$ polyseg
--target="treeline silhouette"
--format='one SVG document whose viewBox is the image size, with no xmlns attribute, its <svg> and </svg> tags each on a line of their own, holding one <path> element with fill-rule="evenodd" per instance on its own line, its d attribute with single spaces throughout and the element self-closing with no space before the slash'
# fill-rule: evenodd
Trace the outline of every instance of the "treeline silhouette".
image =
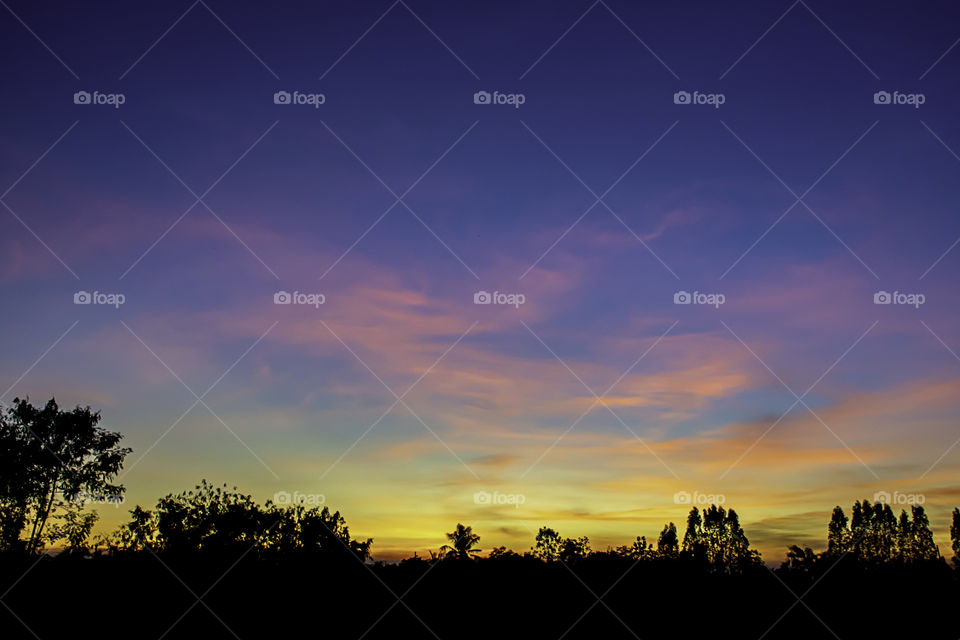
<svg viewBox="0 0 960 640">
<path fill-rule="evenodd" d="M 97 517 L 84 503 L 118 500 L 125 488 L 114 482 L 130 449 L 119 447 L 122 435 L 99 428 L 100 415 L 88 407 L 62 411 L 54 400 L 39 408 L 17 398 L 0 419 L 0 638 L 54 638 L 96 634 L 145 638 L 243 638 L 303 635 L 337 638 L 680 638 L 708 636 L 748 638 L 884 638 L 888 637 L 957 638 L 960 628 L 953 610 L 960 599 L 960 510 L 954 508 L 951 529 L 952 565 L 940 554 L 922 505 L 896 515 L 888 504 L 855 501 L 849 520 L 840 505 L 826 518 L 825 551 L 792 545 L 779 568 L 769 568 L 751 546 L 735 510 L 716 505 L 690 508 L 682 535 L 673 522 L 665 524 L 655 542 L 639 536 L 630 544 L 594 551 L 587 537 L 571 538 L 541 526 L 530 548 L 519 552 L 499 546 L 482 557 L 481 535 L 459 522 L 439 549 L 394 563 L 377 562 L 371 555 L 372 539 L 354 539 L 342 514 L 320 505 L 257 503 L 249 495 L 204 481 L 192 489 L 160 498 L 152 508 L 133 507 L 129 520 L 107 535 L 91 536 Z"/>
</svg>

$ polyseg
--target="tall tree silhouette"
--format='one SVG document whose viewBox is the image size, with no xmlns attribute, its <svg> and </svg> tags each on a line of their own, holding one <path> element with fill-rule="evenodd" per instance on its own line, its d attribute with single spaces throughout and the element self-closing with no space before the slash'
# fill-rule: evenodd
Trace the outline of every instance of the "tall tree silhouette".
<svg viewBox="0 0 960 640">
<path fill-rule="evenodd" d="M 939 551 L 937 546 L 934 541 L 932 532 L 929 520 L 922 505 L 911 505 L 912 519 L 912 539 L 911 543 L 913 560 L 933 560 L 939 558 Z"/>
<path fill-rule="evenodd" d="M 687 516 L 687 525 L 681 549 L 681 555 L 712 566 L 714 570 L 727 571 L 738 571 L 750 565 L 760 563 L 759 553 L 750 549 L 749 543 L 735 510 L 726 511 L 722 506 L 712 505 L 701 513 L 697 507 L 693 507 Z"/>
<path fill-rule="evenodd" d="M 889 505 L 882 503 L 871 504 L 868 500 L 854 502 L 850 530 L 846 530 L 846 520 L 841 507 L 835 507 L 828 526 L 828 555 L 850 552 L 861 562 L 884 563 L 895 559 L 906 562 L 928 561 L 939 558 L 939 551 L 934 541 L 928 518 L 923 507 L 914 504 L 909 515 L 902 509 L 899 518 L 895 517 Z"/>
<path fill-rule="evenodd" d="M 12 406 L 0 418 L 0 505 L 4 513 L 0 520 L 0 531 L 4 548 L 23 548 L 29 553 L 36 553 L 50 536 L 45 534 L 45 527 L 52 513 L 66 507 L 66 501 L 75 501 L 83 491 L 89 494 L 119 496 L 124 492 L 124 486 L 112 483 L 122 466 L 124 458 L 132 450 L 118 446 L 122 435 L 99 427 L 101 416 L 89 407 L 78 407 L 63 412 L 53 398 L 42 408 L 32 406 L 28 399 L 15 399 Z M 21 533 L 29 526 L 29 535 L 24 544 L 20 542 Z"/>
<path fill-rule="evenodd" d="M 0 414 L 0 549 L 9 550 L 20 550 L 25 548 L 25 542 L 19 538 L 26 525 L 32 497 L 37 493 L 36 478 L 29 473 L 32 466 L 28 454 L 34 450 L 29 440 L 34 437 L 24 428 L 11 419 L 12 410 L 5 414 Z"/>
<path fill-rule="evenodd" d="M 913 525 L 905 510 L 901 510 L 897 527 L 897 541 L 896 546 L 898 558 L 905 559 L 910 558 L 913 552 Z"/>
<path fill-rule="evenodd" d="M 686 554 L 696 557 L 701 557 L 705 556 L 706 547 L 703 530 L 703 521 L 697 507 L 693 507 L 689 513 L 687 518 L 686 527 L 682 545 L 682 551 Z"/>
<path fill-rule="evenodd" d="M 827 548 L 828 555 L 839 555 L 849 550 L 850 536 L 850 530 L 848 527 L 848 520 L 842 508 L 839 505 L 834 507 L 828 527 Z"/>
<path fill-rule="evenodd" d="M 858 554 L 859 556 L 859 551 L 862 546 L 862 540 L 865 535 L 863 509 L 859 499 L 853 503 L 851 510 L 850 527 L 850 547 L 848 550 Z"/>
<path fill-rule="evenodd" d="M 898 534 L 898 522 L 888 504 L 881 503 L 871 504 L 869 500 L 856 501 L 852 510 L 851 527 L 852 551 L 859 558 L 865 560 L 877 560 L 881 561 L 894 557 L 896 553 Z"/>
<path fill-rule="evenodd" d="M 657 544 L 657 552 L 661 557 L 675 558 L 679 552 L 679 541 L 676 526 L 672 521 L 669 524 L 665 525 L 659 536 Z"/>
<path fill-rule="evenodd" d="M 952 514 L 952 521 L 950 529 L 951 544 L 954 555 L 954 562 L 960 565 L 960 538 L 960 508 L 955 508 Z"/>
<path fill-rule="evenodd" d="M 739 522 L 738 514 L 732 509 L 726 511 L 722 506 L 712 505 L 703 511 L 701 541 L 700 543 L 704 548 L 708 562 L 718 568 L 730 569 L 759 560 L 757 554 L 749 549 L 749 542 L 742 527 Z"/>
</svg>

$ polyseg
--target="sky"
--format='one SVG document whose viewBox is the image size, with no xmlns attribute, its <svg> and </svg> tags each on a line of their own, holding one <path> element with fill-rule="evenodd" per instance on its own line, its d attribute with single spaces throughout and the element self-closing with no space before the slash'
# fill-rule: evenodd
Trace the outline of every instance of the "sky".
<svg viewBox="0 0 960 640">
<path fill-rule="evenodd" d="M 944 2 L 676 2 L 649 6 L 620 1 L 443 3 L 414 0 L 354 3 L 49 3 L 4 0 L 0 9 L 0 296 L 0 404 L 20 398 L 94 407 L 133 450 L 124 467 L 125 505 L 98 507 L 103 533 L 127 519 L 126 510 L 206 480 L 235 486 L 261 500 L 299 496 L 341 510 L 355 535 L 374 538 L 374 557 L 388 560 L 439 547 L 458 521 L 474 526 L 484 548 L 528 549 L 541 525 L 604 547 L 655 537 L 667 521 L 682 523 L 691 504 L 720 502 L 737 510 L 752 543 L 768 562 L 780 562 L 789 543 L 823 549 L 831 508 L 888 493 L 893 508 L 923 502 L 943 554 L 949 553 L 949 512 L 960 503 L 960 332 L 958 310 L 960 155 L 960 5 Z"/>
</svg>

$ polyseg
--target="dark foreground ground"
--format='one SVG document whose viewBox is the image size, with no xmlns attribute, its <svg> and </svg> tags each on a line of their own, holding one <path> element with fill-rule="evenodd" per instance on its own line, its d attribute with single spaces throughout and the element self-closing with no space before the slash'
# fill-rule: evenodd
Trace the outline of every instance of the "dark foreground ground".
<svg viewBox="0 0 960 640">
<path fill-rule="evenodd" d="M 744 639 L 775 638 L 960 638 L 960 587 L 955 572 L 942 562 L 927 566 L 870 568 L 842 561 L 811 574 L 772 572 L 762 566 L 739 576 L 713 574 L 681 561 L 637 563 L 622 559 L 592 558 L 572 566 L 518 558 L 484 561 L 407 562 L 400 565 L 364 565 L 354 557 L 283 556 L 271 558 L 239 553 L 215 557 L 138 554 L 116 557 L 0 558 L 0 629 L 0 638 L 203 638 L 366 638 L 462 640 L 466 638 L 643 638 L 731 638 Z"/>
</svg>

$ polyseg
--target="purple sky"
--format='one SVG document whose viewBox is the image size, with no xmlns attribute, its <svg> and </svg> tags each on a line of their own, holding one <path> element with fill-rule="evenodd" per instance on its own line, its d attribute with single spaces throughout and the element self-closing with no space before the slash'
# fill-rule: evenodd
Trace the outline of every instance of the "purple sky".
<svg viewBox="0 0 960 640">
<path fill-rule="evenodd" d="M 960 330 L 956 327 L 958 242 L 960 7 L 940 3 L 742 3 L 736 9 L 694 1 L 647 8 L 620 1 L 485 3 L 470 8 L 430 2 L 320 3 L 310 8 L 210 1 L 143 8 L 120 3 L 60 6 L 11 1 L 0 10 L 3 117 L 0 123 L 0 284 L 3 296 L 0 403 L 18 397 L 93 405 L 134 450 L 123 473 L 130 507 L 207 480 L 239 486 L 264 501 L 279 492 L 323 495 L 384 558 L 438 546 L 457 520 L 475 526 L 483 546 L 528 547 L 540 525 L 591 538 L 595 547 L 623 543 L 685 517 L 677 492 L 716 497 L 739 511 L 749 537 L 774 562 L 792 542 L 822 547 L 829 511 L 879 493 L 922 495 L 944 553 L 948 513 L 959 501 Z M 123 295 L 122 305 L 107 304 L 74 304 L 76 292 Z M 126 517 L 124 509 L 100 508 L 105 531 Z M 523 504 L 483 504 L 486 494 L 510 496 Z M 317 295 L 275 305 L 277 292 Z M 490 304 L 475 304 L 477 292 L 502 293 Z"/>
</svg>

